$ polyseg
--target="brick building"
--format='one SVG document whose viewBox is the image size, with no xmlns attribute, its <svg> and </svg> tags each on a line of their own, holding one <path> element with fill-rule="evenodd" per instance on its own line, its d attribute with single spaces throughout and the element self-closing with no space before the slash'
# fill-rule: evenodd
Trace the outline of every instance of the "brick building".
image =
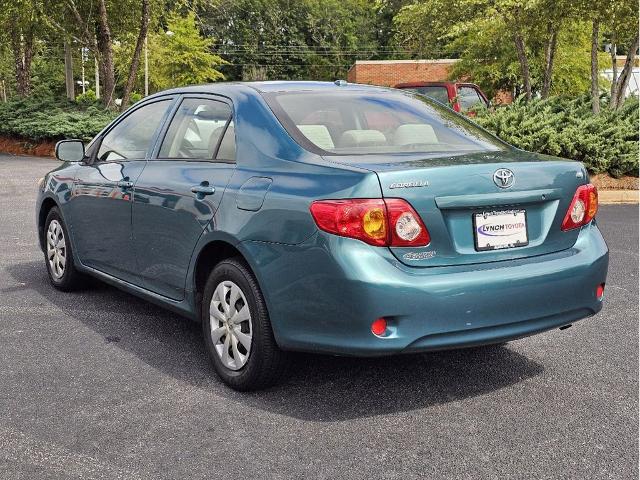
<svg viewBox="0 0 640 480">
<path fill-rule="evenodd" d="M 386 86 L 393 86 L 399 83 L 418 81 L 444 81 L 448 79 L 449 72 L 456 59 L 438 59 L 436 60 L 359 60 L 352 66 L 348 72 L 347 80 L 352 83 L 368 84 Z"/>
<path fill-rule="evenodd" d="M 352 83 L 367 84 L 385 86 L 394 86 L 399 83 L 404 83 L 422 81 L 447 81 L 452 66 L 458 59 L 436 59 L 432 60 L 358 60 L 348 71 L 347 80 Z M 513 99 L 512 94 L 507 91 L 499 91 L 493 99 L 495 103 L 500 104 L 511 103 Z"/>
</svg>

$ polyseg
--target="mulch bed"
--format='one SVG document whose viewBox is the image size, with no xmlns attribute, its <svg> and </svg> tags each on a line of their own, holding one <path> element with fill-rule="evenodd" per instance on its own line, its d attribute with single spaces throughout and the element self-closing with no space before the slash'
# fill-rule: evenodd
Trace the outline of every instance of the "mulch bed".
<svg viewBox="0 0 640 480">
<path fill-rule="evenodd" d="M 639 190 L 639 181 L 638 177 L 626 176 L 619 178 L 614 178 L 606 174 L 599 174 L 597 175 L 591 175 L 590 178 L 591 182 L 600 190 Z"/>
<path fill-rule="evenodd" d="M 0 136 L 0 152 L 18 155 L 28 155 L 48 157 L 53 157 L 55 152 L 55 142 L 51 141 L 45 141 L 34 143 L 28 140 L 16 138 L 4 137 Z"/>
</svg>

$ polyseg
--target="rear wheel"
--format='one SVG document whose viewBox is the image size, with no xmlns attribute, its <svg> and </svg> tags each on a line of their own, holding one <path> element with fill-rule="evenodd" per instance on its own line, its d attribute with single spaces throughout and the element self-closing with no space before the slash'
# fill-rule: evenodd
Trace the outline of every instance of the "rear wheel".
<svg viewBox="0 0 640 480">
<path fill-rule="evenodd" d="M 53 207 L 49 212 L 45 221 L 45 260 L 51 284 L 56 288 L 63 291 L 69 291 L 77 288 L 82 280 L 82 276 L 75 268 L 72 252 L 72 249 L 67 230 L 59 211 L 57 207 Z"/>
<path fill-rule="evenodd" d="M 284 373 L 286 366 L 286 354 L 279 349 L 274 338 L 265 302 L 256 280 L 252 273 L 240 259 L 226 259 L 218 264 L 210 274 L 204 290 L 201 315 L 205 342 L 209 356 L 217 373 L 224 382 L 234 389 L 244 391 L 265 388 L 277 383 Z"/>
</svg>

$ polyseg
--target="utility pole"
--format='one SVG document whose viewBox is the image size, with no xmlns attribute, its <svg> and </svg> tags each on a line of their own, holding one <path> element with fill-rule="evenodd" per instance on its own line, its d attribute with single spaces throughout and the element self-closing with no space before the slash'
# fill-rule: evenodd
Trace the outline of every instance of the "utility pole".
<svg viewBox="0 0 640 480">
<path fill-rule="evenodd" d="M 96 99 L 100 99 L 100 86 L 99 67 L 97 57 L 94 57 L 95 63 L 95 91 Z"/>
<path fill-rule="evenodd" d="M 148 48 L 148 40 L 147 42 L 148 34 L 144 40 L 144 87 L 145 91 L 144 92 L 145 97 L 149 95 L 149 83 Z"/>
<path fill-rule="evenodd" d="M 85 69 L 84 65 L 85 61 L 85 49 L 83 46 L 81 49 L 81 74 L 82 88 L 82 92 L 83 96 L 86 92 L 85 77 Z"/>
<path fill-rule="evenodd" d="M 73 77 L 73 68 L 72 51 L 68 41 L 65 41 L 64 45 L 65 61 L 65 79 L 66 93 L 68 100 L 75 100 L 75 89 Z"/>
</svg>

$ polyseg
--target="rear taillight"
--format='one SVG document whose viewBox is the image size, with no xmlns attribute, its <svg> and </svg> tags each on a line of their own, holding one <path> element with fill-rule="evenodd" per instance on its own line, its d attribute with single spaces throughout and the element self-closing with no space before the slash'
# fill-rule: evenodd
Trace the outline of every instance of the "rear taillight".
<svg viewBox="0 0 640 480">
<path fill-rule="evenodd" d="M 416 246 L 424 246 L 430 244 L 430 235 L 422 220 L 409 203 L 401 199 L 386 199 L 385 201 L 387 208 L 390 235 L 391 237 L 390 246 L 396 246 L 400 247 L 405 246 L 409 247 Z"/>
<path fill-rule="evenodd" d="M 576 191 L 562 224 L 561 229 L 565 231 L 577 228 L 588 224 L 596 215 L 598 208 L 598 196 L 596 187 L 591 184 L 579 186 Z"/>
<path fill-rule="evenodd" d="M 318 227 L 322 230 L 340 236 L 358 239 L 375 246 L 387 246 L 410 247 L 424 246 L 430 243 L 430 236 L 422 220 L 409 203 L 401 199 L 353 199 L 349 200 L 323 200 L 312 202 L 310 209 L 311 213 Z"/>
</svg>

